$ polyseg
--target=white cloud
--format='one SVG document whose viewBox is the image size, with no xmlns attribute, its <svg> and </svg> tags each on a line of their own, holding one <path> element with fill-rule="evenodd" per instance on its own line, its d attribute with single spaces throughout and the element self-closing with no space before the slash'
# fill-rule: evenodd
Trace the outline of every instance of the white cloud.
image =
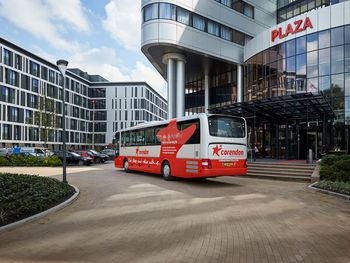
<svg viewBox="0 0 350 263">
<path fill-rule="evenodd" d="M 106 18 L 102 22 L 104 29 L 110 33 L 112 37 L 116 40 L 127 49 L 136 50 L 140 50 L 141 36 L 141 17 L 140 13 L 141 7 L 140 0 L 133 1 L 127 0 L 111 0 L 105 7 L 106 14 Z"/>
<path fill-rule="evenodd" d="M 165 97 L 166 93 L 166 82 L 153 68 L 146 66 L 142 61 L 137 61 L 132 68 L 127 68 L 124 66 L 118 66 L 123 64 L 118 57 L 114 49 L 106 47 L 99 48 L 94 48 L 74 54 L 70 60 L 69 68 L 75 67 L 87 72 L 90 74 L 98 74 L 110 81 L 145 81 L 153 88 Z"/>
<path fill-rule="evenodd" d="M 61 5 L 63 0 L 29 0 L 0 0 L 0 16 L 2 16 L 16 26 L 28 32 L 37 37 L 45 40 L 51 44 L 54 48 L 65 50 L 76 50 L 79 45 L 76 41 L 67 41 L 62 36 L 61 31 L 65 31 L 73 27 L 76 30 L 88 32 L 89 26 L 87 20 L 85 17 L 79 0 L 64 0 L 65 4 Z"/>
</svg>

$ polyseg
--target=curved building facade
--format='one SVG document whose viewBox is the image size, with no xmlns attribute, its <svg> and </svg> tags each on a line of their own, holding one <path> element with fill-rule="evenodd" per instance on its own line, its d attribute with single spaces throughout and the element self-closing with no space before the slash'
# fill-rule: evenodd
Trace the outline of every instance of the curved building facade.
<svg viewBox="0 0 350 263">
<path fill-rule="evenodd" d="M 259 147 L 261 157 L 270 158 L 305 159 L 310 148 L 316 157 L 326 151 L 349 152 L 350 98 L 350 1 L 316 0 L 241 1 L 225 0 L 165 1 L 143 0 L 142 5 L 142 50 L 151 62 L 168 82 L 169 117 L 207 111 L 232 114 L 246 117 L 250 127 L 250 144 Z"/>
</svg>

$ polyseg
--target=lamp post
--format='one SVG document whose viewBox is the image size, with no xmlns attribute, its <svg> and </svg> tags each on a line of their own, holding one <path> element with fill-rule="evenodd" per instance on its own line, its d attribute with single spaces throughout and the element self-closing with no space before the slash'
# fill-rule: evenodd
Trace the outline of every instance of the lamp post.
<svg viewBox="0 0 350 263">
<path fill-rule="evenodd" d="M 63 182 L 66 183 L 67 183 L 66 172 L 66 131 L 65 108 L 66 110 L 65 103 L 65 75 L 68 64 L 68 61 L 64 60 L 58 60 L 56 63 L 57 66 L 62 75 L 63 79 L 63 83 L 62 102 L 62 131 L 63 129 L 62 138 L 62 154 L 63 158 L 62 162 L 63 166 Z"/>
<path fill-rule="evenodd" d="M 93 114 L 92 127 L 92 150 L 94 150 L 94 146 L 95 142 L 94 141 L 95 125 L 95 108 L 96 100 L 92 100 L 93 109 L 92 116 Z"/>
</svg>

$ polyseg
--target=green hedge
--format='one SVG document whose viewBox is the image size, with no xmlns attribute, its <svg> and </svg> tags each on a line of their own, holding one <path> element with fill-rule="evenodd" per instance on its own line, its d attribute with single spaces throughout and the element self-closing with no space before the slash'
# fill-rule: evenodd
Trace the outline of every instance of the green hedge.
<svg viewBox="0 0 350 263">
<path fill-rule="evenodd" d="M 348 195 L 350 196 L 350 182 L 331 181 L 327 180 L 323 180 L 314 185 L 314 187 L 315 187 L 326 190 L 343 194 Z"/>
<path fill-rule="evenodd" d="M 44 158 L 43 160 L 38 157 L 34 156 L 31 156 L 25 157 L 21 155 L 12 155 L 8 158 L 2 157 L 0 155 L 0 166 L 48 166 L 52 167 L 57 166 L 62 166 L 62 163 L 60 159 L 56 156 L 49 156 Z"/>
<path fill-rule="evenodd" d="M 320 172 L 320 176 L 321 180 L 326 180 L 336 182 L 334 181 L 345 182 L 350 182 L 350 155 L 330 155 L 322 158 L 321 163 Z"/>
<path fill-rule="evenodd" d="M 74 188 L 67 184 L 63 183 L 56 179 L 47 177 L 41 177 L 33 175 L 19 174 L 12 174 L 0 173 L 0 225 L 4 225 L 27 217 L 52 207 L 67 199 L 75 193 Z"/>
</svg>

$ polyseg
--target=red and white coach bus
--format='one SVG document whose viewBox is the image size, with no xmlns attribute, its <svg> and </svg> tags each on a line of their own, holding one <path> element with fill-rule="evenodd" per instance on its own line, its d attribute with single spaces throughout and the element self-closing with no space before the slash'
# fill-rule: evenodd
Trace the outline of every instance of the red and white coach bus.
<svg viewBox="0 0 350 263">
<path fill-rule="evenodd" d="M 182 117 L 166 121 L 160 121 L 142 124 L 134 127 L 122 130 L 116 134 L 116 139 L 119 145 L 119 155 L 115 159 L 115 167 L 122 168 L 127 171 L 132 170 L 152 173 L 157 174 L 161 174 L 165 180 L 171 180 L 175 177 L 190 178 L 242 175 L 247 173 L 247 133 L 246 122 L 244 118 L 222 115 L 198 114 L 193 116 Z"/>
</svg>

